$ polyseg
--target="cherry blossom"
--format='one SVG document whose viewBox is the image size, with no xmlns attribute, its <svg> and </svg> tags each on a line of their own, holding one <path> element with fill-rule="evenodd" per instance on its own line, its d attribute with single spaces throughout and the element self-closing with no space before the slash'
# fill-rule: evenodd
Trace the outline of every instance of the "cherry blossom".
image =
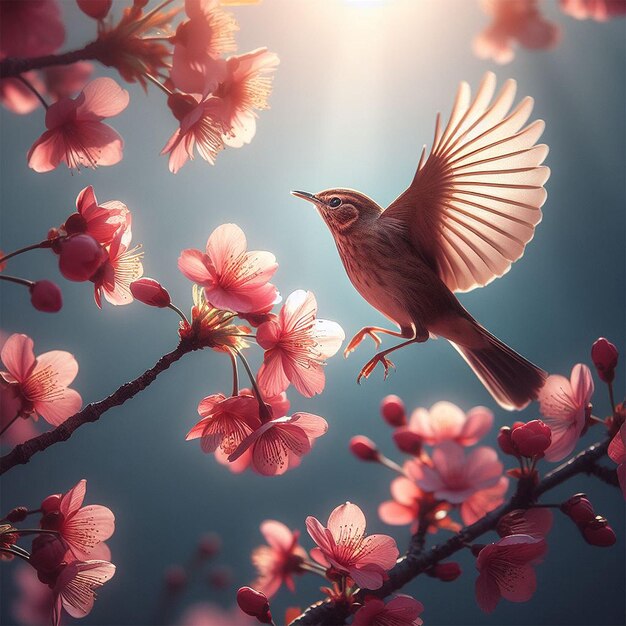
<svg viewBox="0 0 626 626">
<path fill-rule="evenodd" d="M 417 530 L 417 526 L 421 506 L 421 502 L 425 495 L 423 491 L 411 479 L 404 477 L 398 477 L 393 480 L 390 487 L 392 500 L 381 503 L 378 510 L 379 516 L 383 522 L 392 525 L 402 525 L 411 524 L 411 532 L 413 533 Z"/>
<path fill-rule="evenodd" d="M 493 413 L 485 407 L 479 406 L 472 409 L 466 414 L 457 406 L 450 402 L 440 401 L 433 405 L 430 410 L 418 408 L 411 414 L 408 428 L 423 438 L 424 442 L 430 445 L 437 445 L 445 441 L 454 441 L 463 446 L 471 446 L 478 442 L 490 429 L 493 423 Z"/>
<path fill-rule="evenodd" d="M 234 607 L 230 609 L 226 610 L 216 605 L 205 603 L 196 603 L 187 608 L 180 620 L 179 626 L 249 626 L 258 622 L 254 619 L 242 613 L 238 607 Z"/>
<path fill-rule="evenodd" d="M 277 318 L 263 323 L 257 330 L 257 343 L 265 349 L 264 361 L 259 373 L 259 383 L 272 395 L 283 391 L 292 383 L 301 394 L 308 397 L 321 393 L 325 385 L 325 378 L 323 368 L 325 361 L 337 352 L 345 337 L 344 330 L 336 323 L 331 321 L 316 319 L 317 303 L 313 293 L 297 290 L 287 298 Z"/>
<path fill-rule="evenodd" d="M 508 513 L 499 520 L 496 530 L 501 537 L 520 534 L 525 535 L 530 535 L 536 537 L 545 537 L 551 529 L 553 522 L 553 515 L 550 509 L 546 508 L 532 508 L 528 509 L 516 509 Z"/>
<path fill-rule="evenodd" d="M 586 423 L 587 413 L 590 409 L 590 400 L 594 391 L 594 384 L 589 368 L 583 364 L 578 364 L 573 367 L 569 380 L 561 375 L 552 375 L 548 377 L 538 396 L 540 411 L 546 423 L 551 429 L 551 443 L 545 453 L 545 458 L 553 462 L 561 460 L 571 453 L 582 433 Z"/>
<path fill-rule="evenodd" d="M 504 502 L 506 493 L 509 485 L 509 478 L 502 476 L 494 486 L 477 491 L 471 495 L 461 504 L 460 512 L 464 524 L 469 525 L 474 523 L 490 512 L 496 509 Z"/>
<path fill-rule="evenodd" d="M 268 311 L 279 298 L 278 291 L 269 281 L 278 267 L 274 255 L 269 252 L 259 251 L 248 252 L 246 237 L 242 230 L 234 224 L 223 224 L 214 230 L 209 237 L 206 246 L 206 253 L 196 249 L 183 250 L 178 261 L 178 267 L 185 276 L 204 288 L 206 299 L 215 307 L 244 313 Z M 274 391 L 267 389 L 272 394 L 282 392 L 285 388 Z"/>
<path fill-rule="evenodd" d="M 54 169 L 63 161 L 70 169 L 84 167 L 95 167 L 99 165 L 114 165 L 122 159 L 123 140 L 115 130 L 101 121 L 106 118 L 112 117 L 122 112 L 128 104 L 129 100 L 128 92 L 120 87 L 112 78 L 99 78 L 88 83 L 77 98 L 62 98 L 50 106 L 46 112 L 46 125 L 47 129 L 33 145 L 28 154 L 28 165 L 37 172 L 47 172 Z"/>
<path fill-rule="evenodd" d="M 382 599 L 371 596 L 366 596 L 364 604 L 356 613 L 352 622 L 352 626 L 421 626 L 424 621 L 418 617 L 424 609 L 422 603 L 407 595 L 396 595 L 386 603 Z"/>
<path fill-rule="evenodd" d="M 625 498 L 626 498 L 626 424 L 622 424 L 621 428 L 615 435 L 609 445 L 608 452 L 609 457 L 618 465 L 617 472 L 619 483 Z"/>
<path fill-rule="evenodd" d="M 15 571 L 14 578 L 17 588 L 17 593 L 10 609 L 16 622 L 24 626 L 38 626 L 49 623 L 53 608 L 53 595 L 51 590 L 47 585 L 40 583 L 35 569 L 27 565 L 21 565 Z"/>
<path fill-rule="evenodd" d="M 252 586 L 271 598 L 284 583 L 290 591 L 295 592 L 294 575 L 302 574 L 304 570 L 299 566 L 307 556 L 306 551 L 299 544 L 299 530 L 292 531 L 282 523 L 274 520 L 265 520 L 260 527 L 261 532 L 269 545 L 259 546 L 252 553 L 252 562 L 257 570 L 258 576 Z"/>
<path fill-rule="evenodd" d="M 280 475 L 300 464 L 301 458 L 311 450 L 314 440 L 327 432 L 328 424 L 322 417 L 308 413 L 299 412 L 293 415 L 276 418 L 266 422 L 246 437 L 229 457 L 229 461 L 233 462 L 240 458 L 249 448 L 252 452 L 251 463 L 254 470 L 263 475 L 271 476 Z"/>
<path fill-rule="evenodd" d="M 71 96 L 81 91 L 87 83 L 93 72 L 93 65 L 85 61 L 81 61 L 68 65 L 52 66 L 44 69 L 42 73 L 45 85 L 46 92 L 53 98 L 57 100 Z"/>
<path fill-rule="evenodd" d="M 626 3 L 622 0 L 560 0 L 560 5 L 563 12 L 570 16 L 580 20 L 591 19 L 598 21 L 606 21 L 612 18 L 626 14 Z"/>
<path fill-rule="evenodd" d="M 365 535 L 366 521 L 364 514 L 358 506 L 347 502 L 332 510 L 326 528 L 315 518 L 311 516 L 307 517 L 306 524 L 309 534 L 318 547 L 311 550 L 312 558 L 325 567 L 332 567 L 339 572 L 348 575 L 359 586 L 366 589 L 379 589 L 387 577 L 387 572 L 394 566 L 399 554 L 395 541 L 391 537 L 384 535 Z"/>
<path fill-rule="evenodd" d="M 505 537 L 496 542 L 488 545 L 481 550 L 477 558 L 476 566 L 480 573 L 477 579 L 475 588 L 477 601 L 482 610 L 489 613 L 494 610 L 501 597 L 513 602 L 524 602 L 530 600 L 536 589 L 536 579 L 533 565 L 538 563 L 547 551 L 547 545 L 544 539 L 522 534 L 518 534 Z"/>
<path fill-rule="evenodd" d="M 39 415 L 54 426 L 58 426 L 79 410 L 82 404 L 81 396 L 75 390 L 68 388 L 78 373 L 78 363 L 70 353 L 63 351 L 46 352 L 35 359 L 33 340 L 24 334 L 13 334 L 6 341 L 0 354 L 2 362 L 7 371 L 0 372 L 3 381 L 11 385 L 17 385 L 21 402 L 20 413 L 33 416 L 36 421 Z"/>
<path fill-rule="evenodd" d="M 22 81 L 17 78 L 0 79 L 0 101 L 4 107 L 13 113 L 21 115 L 29 114 L 41 105 L 39 98 Z M 32 71 L 23 74 L 23 78 L 29 82 L 41 95 L 45 92 L 45 87 L 36 72 Z"/>
</svg>

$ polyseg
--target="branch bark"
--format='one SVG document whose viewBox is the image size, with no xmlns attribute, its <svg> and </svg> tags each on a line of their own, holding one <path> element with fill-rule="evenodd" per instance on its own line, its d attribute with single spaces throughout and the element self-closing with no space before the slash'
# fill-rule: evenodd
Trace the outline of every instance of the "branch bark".
<svg viewBox="0 0 626 626">
<path fill-rule="evenodd" d="M 149 369 L 132 381 L 124 384 L 108 397 L 98 402 L 91 403 L 57 427 L 53 429 L 16 446 L 12 451 L 0 458 L 0 475 L 5 473 L 14 466 L 27 463 L 34 455 L 57 443 L 67 440 L 80 427 L 87 423 L 97 421 L 106 411 L 127 401 L 146 388 L 164 371 L 186 354 L 200 348 L 191 342 L 181 341 L 176 349 L 162 356 L 153 367 Z"/>
<path fill-rule="evenodd" d="M 596 462 L 607 453 L 609 439 L 590 446 L 576 456 L 549 473 L 533 488 L 527 489 L 522 482 L 518 483 L 518 490 L 506 504 L 482 518 L 475 523 L 464 528 L 447 541 L 424 551 L 419 547 L 419 541 L 412 539 L 408 552 L 397 563 L 389 573 L 389 578 L 380 589 L 372 591 L 367 590 L 367 594 L 383 598 L 400 589 L 410 581 L 427 570 L 440 561 L 449 557 L 483 534 L 495 528 L 500 518 L 507 513 L 518 508 L 526 508 L 537 500 L 544 493 L 580 473 L 595 473 Z M 327 599 L 312 605 L 299 617 L 291 622 L 290 626 L 335 626 L 344 624 L 350 613 L 346 605 L 335 605 Z M 362 590 L 357 593 L 357 601 L 363 602 L 366 593 Z"/>
</svg>

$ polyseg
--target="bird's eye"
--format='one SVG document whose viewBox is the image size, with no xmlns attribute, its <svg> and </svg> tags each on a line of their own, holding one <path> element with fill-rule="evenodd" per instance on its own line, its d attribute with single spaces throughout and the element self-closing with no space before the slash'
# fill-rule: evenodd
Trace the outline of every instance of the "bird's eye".
<svg viewBox="0 0 626 626">
<path fill-rule="evenodd" d="M 332 197 L 329 202 L 329 206 L 332 208 L 336 208 L 340 206 L 342 204 L 342 200 L 338 197 Z"/>
</svg>

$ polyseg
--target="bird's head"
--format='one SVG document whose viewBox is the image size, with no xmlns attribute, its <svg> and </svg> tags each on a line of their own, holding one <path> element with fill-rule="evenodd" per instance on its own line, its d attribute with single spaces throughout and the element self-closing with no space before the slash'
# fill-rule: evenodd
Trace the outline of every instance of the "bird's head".
<svg viewBox="0 0 626 626">
<path fill-rule="evenodd" d="M 292 191 L 292 195 L 306 200 L 314 204 L 325 221 L 334 237 L 346 235 L 357 228 L 366 226 L 377 219 L 382 211 L 381 207 L 365 195 L 353 190 L 345 189 L 331 189 L 314 194 L 301 191 Z"/>
</svg>

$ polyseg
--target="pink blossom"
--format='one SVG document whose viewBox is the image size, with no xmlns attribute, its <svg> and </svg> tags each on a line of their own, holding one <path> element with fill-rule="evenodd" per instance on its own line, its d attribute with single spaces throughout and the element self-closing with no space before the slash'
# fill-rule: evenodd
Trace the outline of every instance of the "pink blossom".
<svg viewBox="0 0 626 626">
<path fill-rule="evenodd" d="M 617 473 L 620 485 L 625 498 L 626 498 L 626 424 L 622 424 L 620 429 L 612 440 L 609 445 L 608 452 L 609 457 L 616 463 L 618 464 Z"/>
<path fill-rule="evenodd" d="M 81 396 L 74 390 L 68 388 L 78 373 L 78 363 L 70 353 L 63 351 L 55 351 L 47 352 L 35 358 L 32 339 L 23 334 L 13 334 L 8 338 L 3 347 L 0 356 L 7 371 L 0 372 L 0 376 L 6 383 L 18 385 L 21 401 L 20 413 L 32 415 L 36 421 L 40 414 L 46 421 L 54 426 L 58 426 L 80 409 L 82 402 Z"/>
<path fill-rule="evenodd" d="M 259 546 L 252 553 L 252 561 L 259 576 L 253 584 L 254 588 L 260 591 L 270 598 L 276 593 L 283 583 L 287 586 L 290 591 L 295 591 L 293 576 L 304 573 L 300 566 L 307 555 L 306 551 L 299 545 L 299 530 L 292 531 L 282 523 L 274 520 L 266 520 L 261 525 L 260 530 L 269 545 Z"/>
<path fill-rule="evenodd" d="M 494 486 L 477 491 L 467 498 L 463 503 L 460 510 L 462 519 L 465 525 L 469 525 L 474 523 L 483 517 L 488 513 L 496 509 L 504 502 L 506 493 L 509 485 L 509 478 L 502 476 Z"/>
<path fill-rule="evenodd" d="M 0 58 L 8 57 L 32 57 L 46 55 L 54 52 L 62 45 L 65 38 L 65 31 L 61 18 L 60 6 L 57 0 L 1 0 L 0 5 Z"/>
<path fill-rule="evenodd" d="M 371 596 L 366 596 L 364 604 L 356 613 L 351 626 L 421 626 L 424 621 L 418 617 L 424 609 L 422 603 L 407 595 L 396 595 L 386 603 L 382 599 Z"/>
<path fill-rule="evenodd" d="M 478 555 L 476 565 L 480 573 L 476 581 L 475 589 L 477 601 L 482 610 L 489 613 L 493 611 L 501 597 L 513 602 L 524 602 L 530 600 L 536 589 L 536 579 L 534 570 L 532 566 L 538 563 L 547 551 L 547 545 L 544 539 L 527 535 L 520 534 L 508 536 L 483 548 Z"/>
<path fill-rule="evenodd" d="M 35 309 L 44 312 L 55 313 L 62 309 L 62 293 L 59 287 L 53 282 L 46 280 L 35 281 L 29 288 L 31 303 Z"/>
<path fill-rule="evenodd" d="M 413 481 L 405 477 L 397 477 L 391 483 L 390 490 L 393 499 L 380 504 L 378 511 L 380 519 L 384 522 L 391 525 L 402 525 L 411 524 L 411 532 L 417 531 L 417 523 L 419 519 L 420 507 L 421 501 L 425 494 Z"/>
<path fill-rule="evenodd" d="M 114 165 L 122 159 L 123 140 L 115 130 L 101 121 L 106 118 L 112 117 L 122 112 L 128 104 L 129 100 L 128 92 L 120 87 L 112 78 L 99 78 L 88 83 L 76 99 L 66 97 L 51 105 L 46 112 L 46 125 L 47 129 L 32 146 L 28 154 L 28 165 L 37 172 L 47 172 L 53 170 L 63 161 L 69 168 L 94 167 L 101 165 Z"/>
<path fill-rule="evenodd" d="M 512 535 L 529 535 L 540 538 L 548 535 L 553 523 L 553 515 L 549 508 L 531 508 L 529 509 L 516 509 L 508 513 L 499 520 L 496 530 L 501 537 Z"/>
<path fill-rule="evenodd" d="M 185 0 L 185 9 L 189 19 L 180 24 L 173 39 L 174 47 L 170 77 L 177 89 L 190 94 L 200 94 L 204 96 L 214 91 L 218 85 L 226 76 L 226 61 L 220 58 L 224 53 L 234 51 L 236 47 L 234 33 L 239 29 L 233 15 L 219 9 L 215 0 Z"/>
<path fill-rule="evenodd" d="M 606 21 L 612 18 L 626 14 L 626 2 L 623 0 L 560 0 L 560 5 L 563 12 L 570 16 L 580 20 L 589 19 L 593 19 L 597 21 Z"/>
<path fill-rule="evenodd" d="M 12 614 L 17 623 L 23 626 L 38 626 L 49 623 L 53 608 L 53 594 L 49 587 L 38 580 L 36 569 L 27 565 L 21 565 L 15 570 L 14 579 L 18 591 L 12 605 Z"/>
<path fill-rule="evenodd" d="M 115 528 L 114 514 L 106 507 L 99 505 L 82 506 L 86 491 L 86 480 L 82 479 L 71 489 L 61 497 L 58 509 L 47 511 L 42 520 L 42 527 L 48 530 L 54 530 L 58 532 L 67 545 L 71 559 L 66 557 L 67 561 L 95 558 L 92 554 L 98 545 L 112 536 Z"/>
<path fill-rule="evenodd" d="M 345 337 L 342 328 L 335 322 L 317 319 L 317 302 L 312 292 L 297 290 L 287 298 L 277 318 L 261 324 L 257 331 L 257 342 L 265 350 L 264 361 L 259 372 L 259 383 L 271 394 L 276 394 L 286 389 L 291 382 L 302 395 L 309 397 L 321 392 L 326 384 L 323 368 L 325 361 L 336 353 Z"/>
<path fill-rule="evenodd" d="M 85 14 L 94 19 L 101 20 L 105 18 L 110 10 L 112 5 L 112 0 L 76 0 L 79 7 Z"/>
<path fill-rule="evenodd" d="M 130 288 L 131 283 L 140 278 L 143 273 L 143 266 L 141 260 L 143 253 L 138 251 L 139 245 L 129 250 L 130 240 L 130 229 L 120 228 L 116 233 L 111 243 L 106 249 L 107 257 L 104 262 L 90 279 L 94 284 L 94 298 L 97 305 L 101 309 L 102 301 L 102 295 L 110 303 L 114 305 L 126 305 L 134 300 Z"/>
<path fill-rule="evenodd" d="M 495 449 L 488 447 L 478 447 L 466 454 L 464 448 L 459 444 L 447 441 L 441 444 L 434 449 L 432 456 L 432 465 L 417 462 L 413 464 L 413 477 L 418 485 L 426 492 L 432 492 L 437 499 L 445 500 L 452 504 L 463 504 L 476 493 L 485 489 L 496 486 L 502 476 L 503 466 L 499 461 Z"/>
<path fill-rule="evenodd" d="M 135 299 L 147 305 L 162 308 L 168 307 L 171 303 L 171 297 L 167 290 L 157 281 L 150 278 L 145 277 L 135 281 L 130 284 L 130 289 L 132 294 Z"/>
<path fill-rule="evenodd" d="M 300 464 L 301 458 L 311 450 L 314 440 L 322 436 L 327 432 L 328 424 L 322 417 L 308 413 L 299 412 L 291 416 L 285 416 L 268 421 L 248 435 L 228 458 L 232 462 L 240 458 L 248 449 L 252 449 L 251 466 L 260 474 L 270 476 L 280 475 Z"/>
<path fill-rule="evenodd" d="M 237 606 L 230 609 L 226 610 L 216 605 L 205 603 L 196 603 L 187 608 L 180 621 L 178 626 L 247 626 L 258 623 L 256 620 L 243 614 Z"/>
<path fill-rule="evenodd" d="M 232 454 L 251 432 L 260 427 L 258 401 L 251 395 L 240 395 L 227 398 L 222 394 L 214 394 L 204 398 L 198 405 L 198 413 L 202 418 L 190 431 L 187 435 L 186 440 L 201 438 L 201 447 L 204 452 L 215 452 L 219 447 L 225 455 Z"/>
<path fill-rule="evenodd" d="M 437 445 L 445 441 L 454 441 L 464 446 L 471 446 L 478 442 L 490 429 L 493 423 L 493 413 L 487 408 L 480 406 L 473 408 L 466 414 L 458 406 L 446 401 L 440 401 L 433 405 L 430 410 L 418 408 L 412 413 L 409 424 L 410 430 L 416 433 L 429 445 Z"/>
<path fill-rule="evenodd" d="M 178 261 L 178 267 L 184 275 L 204 288 L 206 298 L 214 307 L 244 313 L 268 311 L 279 298 L 277 289 L 269 281 L 278 267 L 273 254 L 263 251 L 248 252 L 246 238 L 242 230 L 234 224 L 223 224 L 214 230 L 208 238 L 205 254 L 196 248 L 183 250 Z M 282 392 L 285 388 L 274 390 L 268 388 L 268 394 L 273 395 Z"/>
<path fill-rule="evenodd" d="M 256 132 L 256 119 L 257 115 L 255 111 L 269 108 L 268 101 L 272 88 L 273 73 L 279 64 L 278 56 L 264 48 L 260 48 L 243 55 L 230 57 L 226 64 L 227 75 L 214 94 L 219 97 L 220 113 L 219 117 L 224 130 L 224 142 L 230 147 L 239 147 L 251 141 Z"/>
<path fill-rule="evenodd" d="M 100 560 L 74 561 L 63 566 L 53 587 L 54 602 L 53 619 L 53 626 L 59 626 L 62 608 L 72 617 L 81 618 L 89 614 L 93 607 L 95 599 L 95 591 L 115 575 L 115 566 L 109 562 Z"/>
<path fill-rule="evenodd" d="M 190 95 L 174 94 L 168 97 L 168 105 L 180 123 L 179 127 L 172 135 L 162 150 L 161 155 L 169 153 L 169 168 L 172 173 L 177 173 L 187 161 L 194 159 L 194 148 L 198 151 L 200 157 L 209 163 L 214 165 L 218 152 L 223 149 L 222 130 L 217 115 L 219 101 L 213 97 L 202 99 Z"/>
<path fill-rule="evenodd" d="M 496 63 L 503 64 L 509 63 L 514 57 L 514 45 L 517 43 L 526 48 L 533 49 L 551 49 L 560 41 L 560 30 L 557 25 L 546 20 L 541 13 L 536 0 L 482 0 L 481 4 L 486 14 L 493 16 L 493 21 L 474 41 L 473 46 L 475 54 L 481 59 L 493 59 Z"/>
<path fill-rule="evenodd" d="M 68 235 L 81 234 L 88 234 L 100 244 L 105 246 L 111 244 L 118 230 L 123 229 L 125 238 L 130 242 L 131 234 L 131 215 L 126 205 L 118 201 L 113 201 L 98 203 L 93 187 L 91 185 L 81 190 L 76 199 L 77 213 L 72 214 L 65 222 L 64 228 Z"/>
<path fill-rule="evenodd" d="M 594 391 L 594 385 L 591 373 L 588 367 L 583 364 L 578 364 L 573 367 L 569 380 L 560 375 L 552 375 L 548 377 L 538 396 L 540 411 L 552 432 L 551 443 L 545 453 L 545 459 L 553 462 L 561 460 L 571 453 L 580 437 L 585 426 L 587 413 L 590 408 L 590 400 Z"/>
<path fill-rule="evenodd" d="M 29 114 L 42 104 L 34 93 L 23 82 L 16 78 L 0 79 L 0 101 L 4 107 L 13 113 L 21 115 Z M 22 75 L 42 96 L 45 92 L 45 87 L 36 72 L 31 71 Z"/>
<path fill-rule="evenodd" d="M 359 507 L 348 502 L 334 509 L 329 518 L 327 527 L 323 526 L 317 519 L 311 516 L 307 517 L 306 524 L 309 534 L 318 546 L 311 551 L 312 558 L 325 567 L 332 567 L 338 571 L 351 577 L 359 587 L 367 589 L 379 589 L 387 577 L 387 572 L 394 566 L 399 554 L 395 541 L 391 537 L 384 535 L 375 535 L 365 536 L 366 522 L 365 516 Z"/>
<path fill-rule="evenodd" d="M 84 61 L 81 61 L 68 65 L 51 66 L 43 70 L 43 76 L 47 93 L 56 100 L 69 97 L 81 91 L 85 86 L 92 74 L 94 69 L 91 63 Z"/>
</svg>

